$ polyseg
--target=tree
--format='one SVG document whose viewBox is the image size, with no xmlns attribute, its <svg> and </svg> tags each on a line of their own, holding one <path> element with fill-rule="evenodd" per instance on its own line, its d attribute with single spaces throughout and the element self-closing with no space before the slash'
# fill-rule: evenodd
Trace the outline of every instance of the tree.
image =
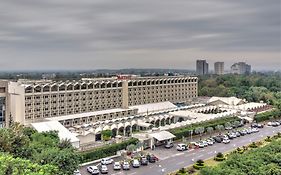
<svg viewBox="0 0 281 175">
<path fill-rule="evenodd" d="M 104 130 L 101 132 L 102 138 L 103 140 L 107 141 L 111 139 L 112 135 L 112 130 Z"/>
<path fill-rule="evenodd" d="M 214 129 L 213 127 L 207 127 L 206 130 L 208 134 L 213 134 L 211 133 L 215 130 Z"/>
<path fill-rule="evenodd" d="M 64 139 L 60 141 L 58 145 L 58 148 L 62 149 L 60 150 L 65 149 L 70 149 L 74 147 L 72 145 L 70 139 Z"/>
<path fill-rule="evenodd" d="M 15 175 L 13 174 L 20 175 L 54 175 L 58 174 L 58 168 L 55 166 L 48 164 L 42 165 L 36 164 L 38 163 L 33 163 L 29 160 L 27 160 L 19 158 L 15 158 L 10 155 L 6 154 L 0 154 L 0 174 L 10 175 Z"/>
<path fill-rule="evenodd" d="M 240 125 L 240 121 L 234 121 L 233 124 L 234 127 L 236 128 Z"/>
<path fill-rule="evenodd" d="M 204 127 L 199 127 L 197 128 L 193 131 L 197 134 L 200 134 L 200 141 L 202 137 L 202 133 L 203 134 L 205 130 Z"/>
<path fill-rule="evenodd" d="M 218 131 L 219 131 L 220 135 L 222 130 L 223 131 L 224 130 L 224 126 L 222 125 L 218 125 L 214 128 Z"/>
<path fill-rule="evenodd" d="M 126 149 L 128 152 L 132 152 L 136 150 L 137 146 L 133 144 L 129 144 L 131 145 L 128 145 Z"/>
<path fill-rule="evenodd" d="M 227 122 L 227 124 L 226 122 L 224 126 L 227 128 L 227 127 L 231 127 L 231 123 L 229 122 Z"/>
</svg>

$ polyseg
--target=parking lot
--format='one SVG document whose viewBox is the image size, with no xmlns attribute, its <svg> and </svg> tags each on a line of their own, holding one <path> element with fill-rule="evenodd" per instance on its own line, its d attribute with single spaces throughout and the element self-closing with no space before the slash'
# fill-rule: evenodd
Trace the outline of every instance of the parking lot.
<svg viewBox="0 0 281 175">
<path fill-rule="evenodd" d="M 146 166 L 140 166 L 140 168 L 135 168 L 131 167 L 130 170 L 126 171 L 121 170 L 117 171 L 113 171 L 113 165 L 111 164 L 107 166 L 110 174 L 118 174 L 120 175 L 125 174 L 129 175 L 130 173 L 135 175 L 140 174 L 146 175 L 151 174 L 165 174 L 173 171 L 185 166 L 191 165 L 195 161 L 198 159 L 206 159 L 214 156 L 216 153 L 229 151 L 234 149 L 248 144 L 255 141 L 258 141 L 267 136 L 273 135 L 278 132 L 281 132 L 281 126 L 266 126 L 263 128 L 259 128 L 259 132 L 257 131 L 250 134 L 250 133 L 243 136 L 237 137 L 229 140 L 231 142 L 226 144 L 222 143 L 215 143 L 211 145 L 201 148 L 195 149 L 195 146 L 191 149 L 184 151 L 177 151 L 176 146 L 179 143 L 175 143 L 174 147 L 168 149 L 163 147 L 165 146 L 158 147 L 154 150 L 146 150 L 145 152 L 149 154 L 154 154 L 160 160 L 155 163 L 150 163 Z M 86 166 L 80 169 L 81 175 L 86 175 L 91 174 L 86 171 Z M 122 161 L 121 157 L 113 160 L 116 161 Z M 198 141 L 198 139 L 194 139 L 193 141 Z M 206 137 L 201 138 L 206 140 Z M 240 131 L 243 128 L 239 128 Z"/>
</svg>

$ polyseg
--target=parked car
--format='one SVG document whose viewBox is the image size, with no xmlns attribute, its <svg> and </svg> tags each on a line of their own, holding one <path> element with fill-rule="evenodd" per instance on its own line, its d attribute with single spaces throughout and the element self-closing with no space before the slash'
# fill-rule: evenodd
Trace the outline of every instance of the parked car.
<svg viewBox="0 0 281 175">
<path fill-rule="evenodd" d="M 94 175 L 98 175 L 99 174 L 99 170 L 97 166 L 89 166 L 88 168 L 87 166 L 87 170 L 90 174 Z"/>
<path fill-rule="evenodd" d="M 271 125 L 275 122 L 268 122 L 267 125 L 269 126 L 273 126 Z"/>
<path fill-rule="evenodd" d="M 213 145 L 215 143 L 213 141 L 209 139 L 210 140 L 206 140 L 206 141 L 208 144 L 209 145 Z"/>
<path fill-rule="evenodd" d="M 202 142 L 204 145 L 204 147 L 207 147 L 208 145 L 207 141 L 202 141 Z"/>
<path fill-rule="evenodd" d="M 74 175 L 81 175 L 80 171 L 78 169 L 74 171 Z"/>
<path fill-rule="evenodd" d="M 251 134 L 252 133 L 252 129 L 251 128 L 247 128 L 249 129 L 246 129 L 247 134 Z"/>
<path fill-rule="evenodd" d="M 240 137 L 241 136 L 240 132 L 236 131 L 235 133 L 237 137 Z"/>
<path fill-rule="evenodd" d="M 203 142 L 198 142 L 199 149 L 200 148 L 204 148 L 205 146 Z"/>
<path fill-rule="evenodd" d="M 113 169 L 116 170 L 121 170 L 121 166 L 120 162 L 114 162 Z"/>
<path fill-rule="evenodd" d="M 153 155 L 149 155 L 151 156 L 148 156 L 148 161 L 151 163 L 155 163 L 157 161 L 157 157 Z"/>
<path fill-rule="evenodd" d="M 173 145 L 174 147 L 173 142 L 167 142 L 169 143 L 165 144 L 165 148 L 169 148 L 168 149 L 173 147 Z"/>
<path fill-rule="evenodd" d="M 253 127 L 252 132 L 257 133 L 255 132 L 259 132 L 259 129 L 258 128 L 254 128 Z"/>
<path fill-rule="evenodd" d="M 216 136 L 212 138 L 218 143 L 221 143 L 222 141 L 223 140 L 219 137 Z"/>
<path fill-rule="evenodd" d="M 225 130 L 232 130 L 233 129 L 230 125 L 229 127 L 225 127 Z"/>
<path fill-rule="evenodd" d="M 258 129 L 259 128 L 263 128 L 265 126 L 262 124 L 257 124 Z"/>
<path fill-rule="evenodd" d="M 251 126 L 253 128 L 257 127 L 258 124 L 256 123 L 252 123 Z"/>
<path fill-rule="evenodd" d="M 237 138 L 235 137 L 237 136 L 233 133 L 228 133 L 227 135 L 229 139 Z"/>
<path fill-rule="evenodd" d="M 132 163 L 132 166 L 135 168 L 139 168 L 140 166 L 139 160 L 135 159 L 134 159 Z"/>
<path fill-rule="evenodd" d="M 226 138 L 224 138 L 222 142 L 225 144 L 231 143 L 230 142 L 230 140 Z"/>
<path fill-rule="evenodd" d="M 101 165 L 100 168 L 100 172 L 103 174 L 107 174 L 108 173 L 108 169 L 106 165 Z"/>
<path fill-rule="evenodd" d="M 238 132 L 242 135 L 240 136 L 243 136 L 247 134 L 247 130 L 246 131 L 245 129 L 240 131 Z"/>
<path fill-rule="evenodd" d="M 113 159 L 109 158 L 105 158 L 101 159 L 101 164 L 104 165 L 112 164 L 114 161 Z"/>
<path fill-rule="evenodd" d="M 148 165 L 148 161 L 146 157 L 143 156 L 143 158 L 142 156 L 140 160 L 141 164 L 142 165 Z"/>
<path fill-rule="evenodd" d="M 130 169 L 130 165 L 129 162 L 125 161 L 124 161 L 122 166 L 123 170 L 129 170 Z"/>
<path fill-rule="evenodd" d="M 178 144 L 176 149 L 179 151 L 182 151 L 187 150 L 187 145 L 185 144 Z"/>
</svg>

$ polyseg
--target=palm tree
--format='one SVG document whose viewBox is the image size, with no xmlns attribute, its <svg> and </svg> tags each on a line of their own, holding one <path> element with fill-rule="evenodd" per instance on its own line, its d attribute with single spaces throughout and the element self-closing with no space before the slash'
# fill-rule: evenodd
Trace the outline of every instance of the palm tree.
<svg viewBox="0 0 281 175">
<path fill-rule="evenodd" d="M 211 135 L 214 129 L 212 128 L 214 127 L 207 127 L 206 129 L 207 133 Z"/>
<path fill-rule="evenodd" d="M 236 129 L 240 124 L 240 122 L 238 121 L 234 121 L 233 124 Z"/>
<path fill-rule="evenodd" d="M 220 135 L 221 133 L 221 131 L 224 130 L 224 126 L 222 125 L 218 125 L 214 128 L 219 131 Z"/>
<path fill-rule="evenodd" d="M 201 141 L 202 134 L 203 134 L 205 130 L 204 127 L 199 127 L 197 128 L 193 131 L 197 134 L 200 134 L 200 139 Z"/>
</svg>

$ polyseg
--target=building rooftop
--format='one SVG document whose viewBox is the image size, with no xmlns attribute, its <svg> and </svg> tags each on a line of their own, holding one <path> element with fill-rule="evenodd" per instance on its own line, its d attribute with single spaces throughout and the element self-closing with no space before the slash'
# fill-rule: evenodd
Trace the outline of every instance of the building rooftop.
<svg viewBox="0 0 281 175">
<path fill-rule="evenodd" d="M 134 108 L 138 109 L 138 114 L 147 113 L 155 112 L 158 111 L 162 111 L 171 109 L 175 109 L 178 107 L 172 103 L 168 101 L 165 102 L 153 103 L 152 103 L 140 105 L 131 106 L 128 108 L 132 109 L 136 109 Z"/>
<path fill-rule="evenodd" d="M 71 119 L 75 119 L 80 118 L 92 116 L 100 115 L 112 113 L 122 112 L 124 111 L 133 110 L 134 108 L 127 109 L 117 108 L 113 108 L 115 109 L 111 109 L 99 111 L 90 112 L 74 114 L 62 116 L 56 117 L 46 118 L 46 120 L 59 121 Z"/>
<path fill-rule="evenodd" d="M 73 144 L 78 144 L 76 143 L 77 141 L 79 145 L 79 139 L 66 128 L 60 123 L 57 121 L 46 121 L 48 122 L 31 123 L 31 126 L 39 132 L 56 131 L 58 131 L 58 135 L 60 139 L 60 140 L 69 139 Z M 76 145 L 72 145 L 74 146 Z"/>
</svg>

